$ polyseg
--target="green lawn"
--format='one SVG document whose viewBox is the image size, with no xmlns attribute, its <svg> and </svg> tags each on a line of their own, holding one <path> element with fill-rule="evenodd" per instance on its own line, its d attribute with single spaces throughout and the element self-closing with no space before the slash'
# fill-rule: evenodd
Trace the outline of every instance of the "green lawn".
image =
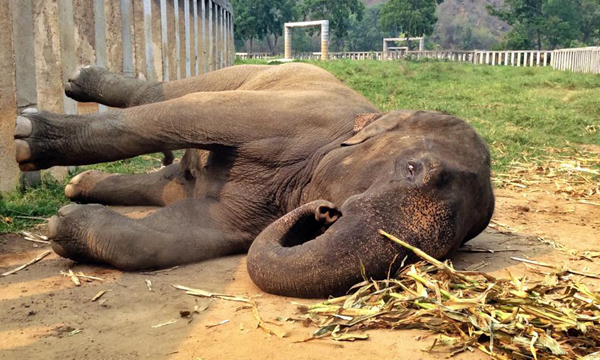
<svg viewBox="0 0 600 360">
<path fill-rule="evenodd" d="M 314 62 L 330 71 L 347 84 L 363 94 L 383 110 L 406 109 L 434 110 L 458 116 L 470 122 L 488 143 L 492 151 L 495 170 L 503 170 L 510 162 L 523 156 L 536 157 L 544 155 L 547 148 L 572 148 L 572 144 L 600 144 L 600 76 L 555 71 L 549 68 L 529 68 L 495 67 L 446 62 L 397 62 L 349 61 Z"/>
<path fill-rule="evenodd" d="M 325 62 L 310 62 L 331 72 L 351 87 L 362 93 L 383 110 L 406 109 L 434 110 L 458 116 L 470 122 L 488 143 L 492 152 L 494 171 L 506 171 L 512 161 L 531 162 L 544 162 L 553 154 L 549 149 L 566 149 L 566 154 L 578 151 L 580 143 L 600 145 L 600 76 L 555 71 L 549 68 L 526 68 L 498 67 L 434 61 L 415 62 L 397 61 L 392 62 L 337 60 Z M 57 184 L 46 178 L 42 187 L 24 192 L 18 192 L 0 200 L 0 233 L 15 231 L 28 227 L 39 221 L 23 217 L 48 217 L 67 201 L 62 194 L 63 184 Z M 161 154 L 156 154 L 123 161 L 80 168 L 82 170 L 92 168 L 113 172 L 138 173 L 160 165 Z M 264 61 L 245 61 L 240 63 L 264 64 Z"/>
</svg>

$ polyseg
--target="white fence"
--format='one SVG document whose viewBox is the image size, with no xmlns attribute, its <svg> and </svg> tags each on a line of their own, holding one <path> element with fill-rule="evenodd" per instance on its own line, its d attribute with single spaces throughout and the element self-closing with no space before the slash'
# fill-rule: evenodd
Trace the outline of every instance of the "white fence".
<svg viewBox="0 0 600 360">
<path fill-rule="evenodd" d="M 575 72 L 600 74 L 600 47 L 590 47 L 586 48 L 565 49 L 550 51 L 543 50 L 513 51 L 482 51 L 478 50 L 470 51 L 439 50 L 429 51 L 406 51 L 405 50 L 381 52 L 335 52 L 329 53 L 329 59 L 373 60 L 422 59 L 433 59 L 484 64 L 494 66 L 533 67 L 550 66 L 557 70 L 566 70 Z M 320 51 L 311 53 L 296 53 L 293 57 L 300 60 L 318 60 L 322 57 Z M 236 56 L 242 59 L 265 59 L 270 56 L 265 53 L 250 54 L 246 53 L 237 53 Z"/>
<path fill-rule="evenodd" d="M 243 60 L 250 59 L 266 59 L 272 56 L 268 53 L 237 53 L 235 54 L 236 58 L 238 58 Z"/>
<path fill-rule="evenodd" d="M 575 72 L 596 74 L 600 74 L 600 47 L 589 47 L 587 48 L 565 49 L 555 50 L 552 65 L 555 70 L 567 70 Z"/>
</svg>

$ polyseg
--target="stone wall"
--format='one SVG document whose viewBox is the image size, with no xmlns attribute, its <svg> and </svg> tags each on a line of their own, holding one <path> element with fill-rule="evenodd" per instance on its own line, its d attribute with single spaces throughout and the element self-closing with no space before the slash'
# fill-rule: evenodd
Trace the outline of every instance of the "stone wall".
<svg viewBox="0 0 600 360">
<path fill-rule="evenodd" d="M 0 193 L 16 189 L 20 176 L 14 157 L 12 133 L 18 112 L 32 106 L 58 113 L 90 113 L 106 110 L 96 104 L 77 104 L 63 95 L 63 83 L 78 66 L 92 64 L 102 65 L 115 72 L 156 81 L 171 80 L 193 76 L 234 64 L 233 36 L 233 17 L 231 5 L 226 0 L 0 0 L 0 63 L 3 73 L 0 77 Z M 50 173 L 59 178 L 66 175 L 66 169 L 53 169 Z M 39 174 L 28 174 L 26 180 L 35 182 Z M 214 17 L 210 18 L 209 9 Z"/>
</svg>

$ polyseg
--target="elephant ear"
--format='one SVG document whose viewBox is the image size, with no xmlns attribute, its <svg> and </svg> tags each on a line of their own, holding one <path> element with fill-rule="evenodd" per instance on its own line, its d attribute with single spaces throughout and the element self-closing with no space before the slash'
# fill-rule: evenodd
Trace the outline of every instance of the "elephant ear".
<svg viewBox="0 0 600 360">
<path fill-rule="evenodd" d="M 370 121 L 365 122 L 363 117 L 359 116 L 355 121 L 355 131 L 357 131 L 353 137 L 342 143 L 342 146 L 350 146 L 359 144 L 369 139 L 378 135 L 394 129 L 402 122 L 414 114 L 414 111 L 394 111 L 382 116 L 382 114 L 371 114 L 375 115 L 369 119 Z M 362 128 L 359 123 L 368 124 Z"/>
</svg>

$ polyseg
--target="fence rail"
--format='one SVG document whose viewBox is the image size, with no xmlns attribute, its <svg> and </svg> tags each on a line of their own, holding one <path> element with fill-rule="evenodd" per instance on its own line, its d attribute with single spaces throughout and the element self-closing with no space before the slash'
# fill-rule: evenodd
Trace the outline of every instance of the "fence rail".
<svg viewBox="0 0 600 360">
<path fill-rule="evenodd" d="M 426 51 L 407 51 L 401 48 L 396 51 L 391 49 L 386 52 L 329 52 L 329 59 L 373 60 L 422 59 L 434 59 L 482 64 L 494 66 L 534 67 L 543 66 L 551 66 L 557 70 L 567 70 L 575 72 L 600 74 L 600 47 L 589 47 L 587 48 L 565 49 L 550 51 L 543 50 L 517 51 L 481 51 L 477 50 L 471 51 L 440 50 Z M 322 57 L 320 51 L 311 53 L 296 53 L 293 57 L 300 60 L 318 60 Z M 237 57 L 244 59 L 248 58 L 265 59 L 270 55 L 263 53 L 236 53 Z"/>
<path fill-rule="evenodd" d="M 12 134 L 17 113 L 27 107 L 34 106 L 51 112 L 72 114 L 105 111 L 105 107 L 92 104 L 79 104 L 64 96 L 63 84 L 79 65 L 101 65 L 114 72 L 150 80 L 164 81 L 184 78 L 232 65 L 234 60 L 233 13 L 230 3 L 226 0 L 41 0 L 2 0 L 0 4 L 0 66 L 3 71 L 0 84 L 0 192 L 14 190 L 19 178 L 19 172 L 15 162 Z M 55 172 L 58 177 L 67 172 L 63 169 Z"/>
<path fill-rule="evenodd" d="M 244 60 L 249 59 L 266 59 L 272 56 L 268 53 L 236 53 L 235 56 L 240 59 Z"/>
</svg>

